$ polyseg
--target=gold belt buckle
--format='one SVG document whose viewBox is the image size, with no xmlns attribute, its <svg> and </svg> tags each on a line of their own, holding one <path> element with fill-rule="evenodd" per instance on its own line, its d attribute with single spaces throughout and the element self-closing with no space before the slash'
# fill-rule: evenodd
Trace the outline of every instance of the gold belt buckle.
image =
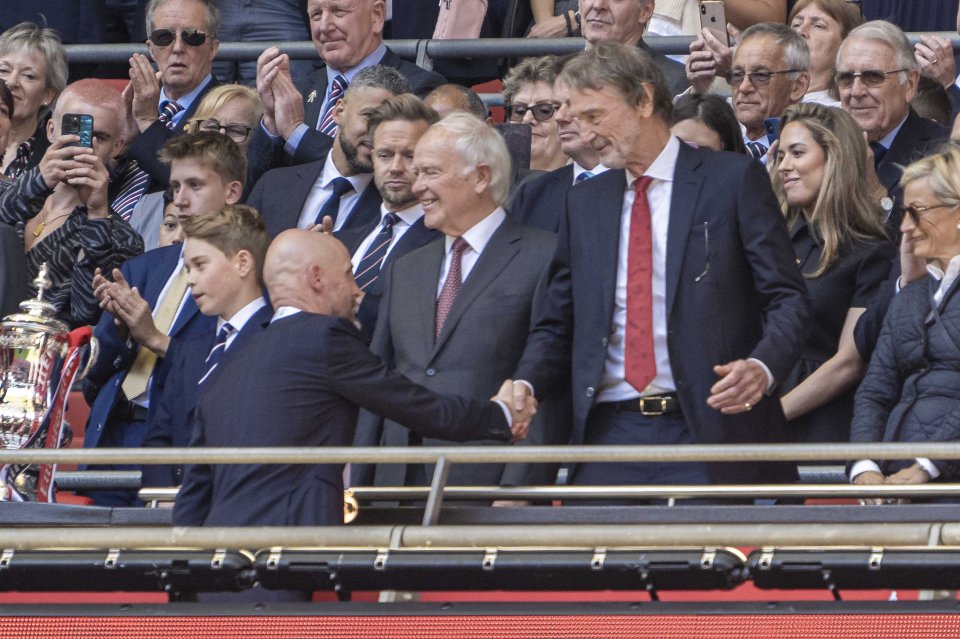
<svg viewBox="0 0 960 639">
<path fill-rule="evenodd" d="M 661 416 L 666 413 L 668 402 L 668 398 L 664 397 L 656 398 L 641 397 L 639 404 L 641 414 L 645 416 Z M 659 409 L 647 409 L 648 402 L 655 406 L 658 401 L 659 403 Z"/>
</svg>

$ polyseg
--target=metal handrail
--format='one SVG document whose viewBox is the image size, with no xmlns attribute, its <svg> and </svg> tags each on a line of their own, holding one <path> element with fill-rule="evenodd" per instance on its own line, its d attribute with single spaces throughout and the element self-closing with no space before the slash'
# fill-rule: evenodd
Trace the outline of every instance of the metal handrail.
<svg viewBox="0 0 960 639">
<path fill-rule="evenodd" d="M 194 448 L 185 447 L 161 448 L 33 449 L 0 450 L 0 463 L 31 464 L 197 464 L 228 464 L 271 463 L 294 464 L 395 463 L 435 463 L 442 458 L 451 463 L 565 463 L 588 462 L 748 462 L 837 460 L 844 461 L 863 459 L 886 460 L 925 458 L 940 460 L 960 459 L 960 442 L 925 442 L 921 443 L 776 444 L 705 444 L 674 446 L 457 446 L 435 447 L 350 447 Z"/>
</svg>

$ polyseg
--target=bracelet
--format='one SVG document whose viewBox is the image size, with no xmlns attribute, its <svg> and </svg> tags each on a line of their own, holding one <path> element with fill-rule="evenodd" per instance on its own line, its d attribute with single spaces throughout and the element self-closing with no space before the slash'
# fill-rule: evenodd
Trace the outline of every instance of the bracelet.
<svg viewBox="0 0 960 639">
<path fill-rule="evenodd" d="M 572 37 L 574 33 L 573 31 L 571 18 L 570 17 L 570 10 L 564 12 L 564 17 L 566 25 L 567 35 L 568 37 Z"/>
</svg>

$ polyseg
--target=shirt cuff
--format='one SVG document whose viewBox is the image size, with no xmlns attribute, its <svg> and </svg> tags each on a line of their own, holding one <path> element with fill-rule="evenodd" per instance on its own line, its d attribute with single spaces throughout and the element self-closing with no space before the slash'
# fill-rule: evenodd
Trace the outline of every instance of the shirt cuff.
<svg viewBox="0 0 960 639">
<path fill-rule="evenodd" d="M 763 362 L 758 359 L 754 358 L 748 358 L 747 361 L 754 362 L 761 366 L 764 372 L 766 377 L 767 383 L 765 394 L 770 395 L 774 389 L 776 382 L 769 368 Z"/>
<path fill-rule="evenodd" d="M 503 412 L 508 427 L 512 432 L 513 425 L 512 416 L 510 412 L 509 408 L 506 403 L 501 400 L 494 399 L 493 401 L 498 404 Z"/>
<path fill-rule="evenodd" d="M 858 475 L 859 475 L 865 472 L 881 472 L 880 467 L 874 462 L 870 460 L 862 460 L 855 463 L 851 468 L 849 475 L 851 484 Z"/>
<path fill-rule="evenodd" d="M 936 466 L 930 459 L 924 458 L 917 458 L 916 461 L 918 465 L 922 468 L 930 475 L 931 479 L 936 479 L 941 474 L 939 470 Z"/>
<path fill-rule="evenodd" d="M 276 140 L 280 139 L 280 135 L 275 135 L 269 131 L 266 127 L 262 118 L 261 117 L 260 125 L 260 129 L 268 138 L 272 140 Z"/>
<path fill-rule="evenodd" d="M 536 397 L 536 396 L 534 388 L 531 383 L 525 380 L 515 380 L 515 382 L 517 382 L 521 383 L 526 386 L 529 390 L 531 396 Z"/>
<path fill-rule="evenodd" d="M 306 124 L 300 123 L 287 140 L 284 146 L 285 151 L 290 155 L 293 156 L 299 146 L 301 141 L 309 129 Z"/>
</svg>

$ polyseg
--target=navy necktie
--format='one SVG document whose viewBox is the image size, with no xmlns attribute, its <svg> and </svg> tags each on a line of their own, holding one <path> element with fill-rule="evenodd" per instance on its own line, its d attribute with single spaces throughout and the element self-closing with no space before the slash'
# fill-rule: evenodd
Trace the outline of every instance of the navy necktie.
<svg viewBox="0 0 960 639">
<path fill-rule="evenodd" d="M 173 129 L 175 126 L 173 119 L 176 114 L 183 110 L 183 107 L 178 103 L 174 101 L 165 101 L 162 105 L 159 111 L 159 115 L 158 120 L 164 124 L 169 129 Z"/>
<path fill-rule="evenodd" d="M 324 107 L 324 111 L 319 120 L 317 128 L 323 133 L 331 137 L 335 136 L 338 130 L 338 126 L 333 117 L 336 104 L 343 96 L 348 85 L 346 78 L 342 75 L 337 75 L 332 82 L 330 94 Z"/>
<path fill-rule="evenodd" d="M 751 156 L 755 159 L 759 160 L 763 158 L 767 151 L 767 147 L 762 142 L 756 141 L 745 143 Z"/>
<path fill-rule="evenodd" d="M 228 338 L 235 330 L 233 326 L 229 323 L 225 323 L 218 332 L 213 346 L 205 361 L 205 366 L 204 373 L 198 381 L 198 385 L 202 388 L 205 383 L 216 368 L 221 359 L 226 348 L 226 342 Z"/>
<path fill-rule="evenodd" d="M 874 156 L 874 160 L 875 168 L 879 166 L 888 150 L 888 149 L 878 142 L 870 142 L 869 145 L 873 152 Z"/>
<path fill-rule="evenodd" d="M 343 195 L 350 191 L 354 190 L 353 185 L 346 178 L 338 177 L 331 182 L 332 193 L 324 204 L 316 217 L 315 224 L 321 224 L 324 217 L 330 216 L 335 224 L 339 213 L 340 201 Z"/>
<path fill-rule="evenodd" d="M 364 290 L 378 278 L 379 273 L 393 237 L 394 224 L 398 221 L 398 216 L 390 211 L 384 218 L 380 230 L 366 251 L 358 265 L 355 274 L 356 283 L 360 289 Z"/>
<path fill-rule="evenodd" d="M 588 171 L 584 171 L 577 176 L 575 180 L 575 185 L 586 181 L 596 176 L 592 172 Z"/>
</svg>

